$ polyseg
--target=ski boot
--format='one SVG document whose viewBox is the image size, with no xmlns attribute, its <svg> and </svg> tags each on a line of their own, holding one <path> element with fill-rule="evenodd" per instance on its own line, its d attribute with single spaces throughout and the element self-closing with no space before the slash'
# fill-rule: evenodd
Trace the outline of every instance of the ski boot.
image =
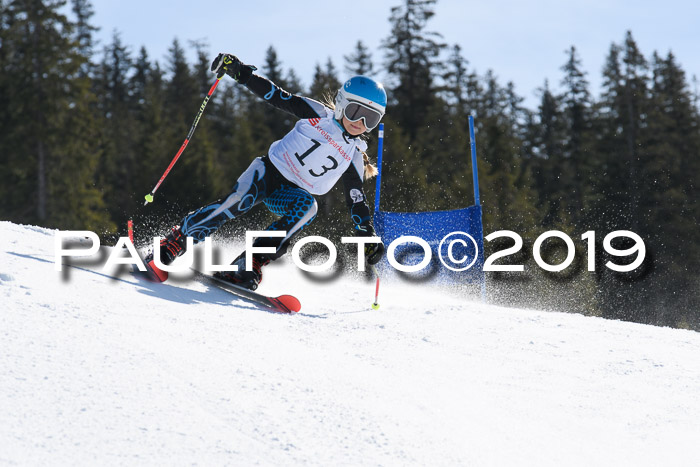
<svg viewBox="0 0 700 467">
<path fill-rule="evenodd" d="M 171 230 L 166 237 L 160 240 L 160 259 L 162 264 L 169 265 L 178 257 L 185 253 L 186 247 L 186 238 L 181 232 L 178 225 Z M 168 272 L 160 270 L 155 264 L 153 250 L 145 257 L 145 262 L 147 267 L 157 280 L 161 282 L 165 281 L 168 277 Z"/>
<path fill-rule="evenodd" d="M 262 280 L 262 267 L 270 263 L 270 259 L 264 256 L 254 254 L 252 258 L 252 270 L 247 272 L 245 261 L 245 251 L 231 263 L 238 266 L 238 271 L 221 271 L 214 273 L 214 277 L 219 279 L 250 290 L 256 290 Z"/>
</svg>

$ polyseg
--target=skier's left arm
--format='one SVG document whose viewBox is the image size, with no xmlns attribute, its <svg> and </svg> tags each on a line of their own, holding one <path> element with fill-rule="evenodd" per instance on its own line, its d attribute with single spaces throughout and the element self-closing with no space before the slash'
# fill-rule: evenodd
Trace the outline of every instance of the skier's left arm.
<svg viewBox="0 0 700 467">
<path fill-rule="evenodd" d="M 352 163 L 341 177 L 344 185 L 346 204 L 349 210 L 354 230 L 356 236 L 365 236 L 370 237 L 375 236 L 375 232 L 372 221 L 370 210 L 366 202 L 366 198 L 363 188 L 363 179 L 362 175 L 364 166 Z M 381 243 L 368 243 L 365 247 L 365 258 L 369 264 L 375 264 L 382 258 L 384 251 L 384 245 Z"/>
</svg>

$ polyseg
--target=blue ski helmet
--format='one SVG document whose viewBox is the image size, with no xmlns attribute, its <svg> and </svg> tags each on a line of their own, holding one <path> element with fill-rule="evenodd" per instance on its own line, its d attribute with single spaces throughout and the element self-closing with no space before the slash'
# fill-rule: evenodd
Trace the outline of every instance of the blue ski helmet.
<svg viewBox="0 0 700 467">
<path fill-rule="evenodd" d="M 375 128 L 385 113 L 387 104 L 387 95 L 382 84 L 366 76 L 359 75 L 349 79 L 338 91 L 335 100 L 335 118 L 339 121 L 345 116 L 348 120 L 353 121 L 363 120 L 368 132 Z"/>
</svg>

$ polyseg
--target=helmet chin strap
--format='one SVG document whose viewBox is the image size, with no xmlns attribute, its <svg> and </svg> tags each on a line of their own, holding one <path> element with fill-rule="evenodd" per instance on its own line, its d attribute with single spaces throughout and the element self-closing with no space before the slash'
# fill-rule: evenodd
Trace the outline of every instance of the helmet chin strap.
<svg viewBox="0 0 700 467">
<path fill-rule="evenodd" d="M 345 139 L 346 143 L 349 142 L 348 139 L 353 139 L 357 138 L 362 134 L 358 135 L 352 135 L 346 130 L 341 122 L 334 118 L 334 122 L 338 125 L 343 132 L 343 138 Z"/>
</svg>

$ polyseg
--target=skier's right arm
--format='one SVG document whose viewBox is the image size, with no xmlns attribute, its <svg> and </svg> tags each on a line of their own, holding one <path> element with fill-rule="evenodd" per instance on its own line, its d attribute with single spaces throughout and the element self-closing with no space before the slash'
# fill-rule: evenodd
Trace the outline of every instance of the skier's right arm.
<svg viewBox="0 0 700 467">
<path fill-rule="evenodd" d="M 239 83 L 244 85 L 254 93 L 275 107 L 292 114 L 301 119 L 318 118 L 325 115 L 325 106 L 318 101 L 289 93 L 281 88 L 271 81 L 252 73 L 257 69 L 255 66 L 243 64 L 238 58 L 230 54 L 219 54 L 214 60 L 210 69 L 216 73 L 220 79 L 224 74 L 228 74 Z"/>
</svg>

